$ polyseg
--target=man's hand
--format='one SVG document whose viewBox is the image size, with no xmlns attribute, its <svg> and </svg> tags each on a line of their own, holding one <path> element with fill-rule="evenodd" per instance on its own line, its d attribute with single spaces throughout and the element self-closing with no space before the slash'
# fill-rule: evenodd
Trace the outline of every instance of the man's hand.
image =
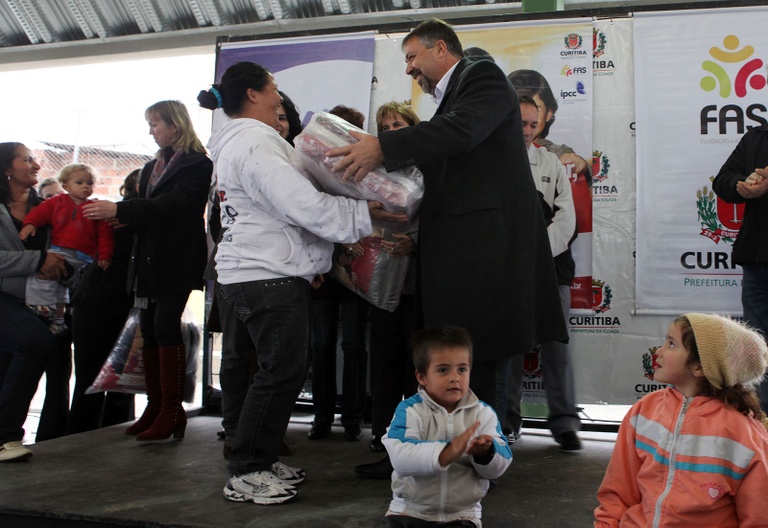
<svg viewBox="0 0 768 528">
<path fill-rule="evenodd" d="M 480 425 L 479 420 L 462 433 L 454 438 L 449 444 L 447 444 L 440 454 L 438 460 L 441 467 L 445 467 L 457 460 L 466 452 L 472 436 Z"/>
<path fill-rule="evenodd" d="M 384 210 L 381 202 L 377 201 L 368 201 L 369 212 L 372 220 L 383 222 L 402 223 L 408 222 L 407 214 L 403 213 L 392 213 Z"/>
<path fill-rule="evenodd" d="M 753 199 L 758 198 L 764 195 L 768 192 L 768 168 L 762 169 L 758 168 L 745 181 L 737 183 L 737 191 L 739 195 L 746 199 Z"/>
<path fill-rule="evenodd" d="M 66 276 L 67 269 L 66 269 L 64 257 L 55 253 L 48 252 L 44 262 L 40 269 L 40 273 L 45 279 L 50 280 L 57 281 Z"/>
<path fill-rule="evenodd" d="M 103 270 L 105 271 L 109 268 L 110 264 L 110 260 L 99 260 L 98 262 L 98 266 Z"/>
<path fill-rule="evenodd" d="M 369 134 L 353 131 L 349 132 L 359 141 L 351 145 L 330 150 L 327 154 L 328 157 L 344 156 L 333 168 L 334 172 L 344 171 L 341 179 L 348 180 L 354 177 L 354 181 L 358 182 L 370 171 L 383 164 L 384 158 L 378 138 Z"/>
<path fill-rule="evenodd" d="M 34 225 L 30 224 L 25 224 L 22 228 L 19 233 L 19 237 L 23 242 L 30 236 L 34 236 L 36 233 L 36 229 Z"/>
</svg>

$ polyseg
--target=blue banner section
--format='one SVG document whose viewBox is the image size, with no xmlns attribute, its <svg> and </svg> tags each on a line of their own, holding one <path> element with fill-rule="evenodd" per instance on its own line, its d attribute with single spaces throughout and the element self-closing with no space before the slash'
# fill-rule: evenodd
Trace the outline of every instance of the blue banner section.
<svg viewBox="0 0 768 528">
<path fill-rule="evenodd" d="M 228 67 L 238 62 L 247 61 L 255 62 L 265 67 L 274 74 L 298 66 L 309 63 L 337 60 L 373 62 L 375 42 L 373 38 L 367 37 L 353 39 L 304 41 L 278 44 L 275 40 L 267 44 L 256 43 L 252 46 L 231 48 L 222 48 L 219 53 L 216 76 L 216 83 L 220 81 L 221 76 Z"/>
</svg>

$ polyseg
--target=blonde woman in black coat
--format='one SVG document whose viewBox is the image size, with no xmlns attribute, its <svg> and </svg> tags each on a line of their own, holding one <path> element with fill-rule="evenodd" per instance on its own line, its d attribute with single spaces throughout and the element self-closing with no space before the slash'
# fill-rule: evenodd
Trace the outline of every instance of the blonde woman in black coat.
<svg viewBox="0 0 768 528">
<path fill-rule="evenodd" d="M 181 405 L 184 389 L 185 353 L 181 330 L 181 316 L 192 289 L 202 289 L 207 254 L 203 216 L 212 172 L 212 164 L 195 133 L 185 106 L 177 101 L 161 101 L 149 107 L 145 113 L 151 134 L 160 148 L 155 158 L 142 168 L 139 186 L 139 198 L 118 203 L 98 201 L 83 210 L 94 219 L 113 219 L 133 230 L 136 237 L 129 267 L 129 285 L 135 293 L 137 306 L 142 308 L 140 324 L 143 340 L 143 358 L 148 404 L 141 418 L 126 430 L 126 434 L 137 435 L 138 441 L 158 441 L 171 438 L 182 440 L 187 418 Z"/>
</svg>

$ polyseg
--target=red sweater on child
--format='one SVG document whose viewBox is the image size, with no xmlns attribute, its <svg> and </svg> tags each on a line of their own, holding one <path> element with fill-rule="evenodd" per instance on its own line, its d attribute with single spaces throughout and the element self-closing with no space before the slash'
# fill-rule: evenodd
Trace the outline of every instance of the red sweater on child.
<svg viewBox="0 0 768 528">
<path fill-rule="evenodd" d="M 24 221 L 24 225 L 31 224 L 38 228 L 48 225 L 51 229 L 51 244 L 80 251 L 100 260 L 111 260 L 114 249 L 114 239 L 113 228 L 104 220 L 89 220 L 83 216 L 82 207 L 93 200 L 86 200 L 77 206 L 68 194 L 62 193 L 44 201 L 29 212 Z"/>
</svg>

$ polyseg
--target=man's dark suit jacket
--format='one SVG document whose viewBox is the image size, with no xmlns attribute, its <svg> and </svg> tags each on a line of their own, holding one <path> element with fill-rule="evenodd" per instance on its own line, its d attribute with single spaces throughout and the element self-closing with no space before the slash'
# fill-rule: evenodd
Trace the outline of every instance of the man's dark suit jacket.
<svg viewBox="0 0 768 528">
<path fill-rule="evenodd" d="M 421 260 L 421 291 L 425 326 L 449 324 L 465 327 L 473 338 L 475 361 L 487 361 L 530 350 L 538 343 L 568 340 L 561 309 L 554 266 L 543 216 L 533 181 L 523 138 L 519 106 L 515 92 L 504 73 L 491 61 L 462 59 L 456 66 L 436 114 L 429 120 L 408 128 L 379 134 L 387 171 L 417 164 L 425 175 L 425 192 L 420 214 L 419 248 Z"/>
</svg>

